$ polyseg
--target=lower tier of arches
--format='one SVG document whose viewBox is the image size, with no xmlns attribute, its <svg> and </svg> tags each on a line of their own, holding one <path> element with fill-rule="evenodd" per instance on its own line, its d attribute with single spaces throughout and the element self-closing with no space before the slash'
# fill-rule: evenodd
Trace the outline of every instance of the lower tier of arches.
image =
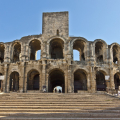
<svg viewBox="0 0 120 120">
<path fill-rule="evenodd" d="M 110 74 L 110 79 L 106 81 L 105 78 L 106 75 L 109 75 L 105 72 L 101 70 L 90 73 L 87 72 L 83 69 L 78 69 L 73 72 L 69 71 L 66 72 L 59 68 L 54 68 L 56 69 L 53 69 L 48 72 L 41 72 L 35 69 L 31 69 L 25 76 L 21 76 L 21 74 L 16 71 L 11 72 L 7 78 L 7 81 L 3 80 L 5 81 L 0 80 L 0 88 L 5 92 L 27 92 L 31 91 L 46 92 L 51 92 L 49 93 L 56 92 L 57 89 L 57 92 L 68 93 L 76 93 L 82 91 L 92 92 L 101 91 L 105 91 L 109 89 L 114 89 L 118 90 L 120 85 L 120 72 L 118 72 L 114 74 Z M 1 72 L 0 75 L 2 75 Z M 5 77 L 6 79 L 6 76 Z"/>
</svg>

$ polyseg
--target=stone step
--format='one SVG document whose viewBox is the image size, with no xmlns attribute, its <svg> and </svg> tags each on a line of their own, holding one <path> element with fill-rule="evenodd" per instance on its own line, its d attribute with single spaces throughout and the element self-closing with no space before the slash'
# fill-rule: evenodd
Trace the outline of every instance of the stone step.
<svg viewBox="0 0 120 120">
<path fill-rule="evenodd" d="M 0 112 L 0 116 L 12 116 L 10 115 L 19 116 L 40 116 L 38 117 L 42 116 L 40 117 L 48 115 L 49 117 L 49 114 L 52 114 L 52 116 L 60 115 L 58 116 L 61 117 L 61 113 L 64 117 L 66 115 L 64 114 L 70 115 L 82 117 L 83 116 L 87 117 L 88 116 L 92 116 L 90 115 L 95 116 L 101 116 L 106 115 L 107 116 L 108 115 L 112 117 L 115 116 L 120 116 L 120 110 L 100 110 L 98 111 L 94 110 L 81 110 L 77 111 L 74 111 L 72 114 L 71 111 L 41 111 L 37 112 L 31 111 L 33 112 L 27 111 L 23 112 L 19 112 L 15 111 L 17 112 L 8 111 L 4 112 Z"/>
<path fill-rule="evenodd" d="M 11 100 L 13 101 L 9 100 L 4 100 L 0 101 L 0 103 L 5 103 L 10 102 L 11 103 L 20 102 L 18 103 L 22 102 L 20 103 L 24 102 L 35 103 L 70 103 L 68 102 L 72 103 L 76 103 L 87 104 L 91 103 L 91 104 L 95 103 L 93 104 L 109 104 L 114 102 L 110 101 L 101 101 L 103 102 L 97 101 L 99 102 L 95 101 L 81 101 L 77 100 L 79 101 L 75 100 L 77 101 L 67 100 L 66 101 L 64 100 L 60 101 L 62 100 L 50 100 L 52 101 L 46 100 L 31 100 L 25 99 L 27 100 L 23 99 L 25 100 Z M 116 101 L 115 104 L 117 103 Z"/>
<path fill-rule="evenodd" d="M 100 105 L 96 106 L 65 106 L 67 105 L 64 106 L 60 105 L 62 106 L 53 105 L 55 106 L 49 105 L 51 106 L 38 106 L 40 105 L 36 106 L 28 106 L 24 105 L 26 106 L 0 106 L 0 110 L 3 109 L 10 109 L 14 108 L 19 109 L 27 109 L 27 108 L 31 109 L 35 108 L 33 109 L 48 109 L 46 108 L 50 109 L 48 108 L 53 109 L 55 108 L 60 109 L 65 109 L 63 108 L 68 109 L 68 108 L 75 109 L 73 108 L 77 109 L 75 108 L 84 109 L 94 109 L 92 108 L 96 109 L 99 108 L 106 109 L 116 107 L 118 106 L 105 106 L 107 105 L 103 106 L 98 106 Z M 120 109 L 120 108 L 119 107 L 119 109 Z"/>
<path fill-rule="evenodd" d="M 46 113 L 48 112 L 53 113 L 51 112 L 58 113 L 56 112 L 61 113 L 68 112 L 75 113 L 79 113 L 84 111 L 82 110 L 86 110 L 83 112 L 89 112 L 89 110 L 94 110 L 99 111 L 100 114 L 103 109 L 99 108 L 95 109 L 87 108 L 89 109 L 81 109 L 83 108 L 79 109 L 80 108 L 70 109 L 71 108 L 65 109 L 66 108 L 62 109 L 63 108 L 59 109 L 55 109 L 57 108 L 52 109 L 48 108 L 49 109 L 45 108 L 47 109 L 43 108 L 45 109 L 17 109 L 13 108 L 15 109 L 0 109 L 0 116 L 2 111 L 4 113 L 8 112 L 12 112 L 15 113 L 13 112 L 19 113 L 23 113 L 30 112 L 34 113 L 39 112 L 40 113 L 45 112 L 43 113 L 47 112 Z M 116 113 L 120 113 L 120 110 L 116 110 L 118 111 L 114 111 Z M 112 111 L 111 109 L 111 113 L 113 113 L 113 109 Z M 110 111 L 109 112 L 110 114 Z"/>
<path fill-rule="evenodd" d="M 54 103 L 56 102 L 51 103 L 39 102 L 40 103 L 32 102 L 34 103 L 30 102 L 32 103 L 28 102 L 10 102 L 12 103 L 8 102 L 7 103 L 5 102 L 1 103 L 0 102 L 0 106 L 5 105 L 65 105 L 63 106 L 67 105 L 80 106 L 102 106 L 100 107 L 105 106 L 118 106 L 118 105 L 113 103 L 109 104 L 99 104 L 91 103 L 93 104 L 87 103 L 89 104 L 83 103 L 84 104 L 78 103 L 68 103 L 70 102 L 64 103 L 59 103 L 61 102 Z"/>
</svg>

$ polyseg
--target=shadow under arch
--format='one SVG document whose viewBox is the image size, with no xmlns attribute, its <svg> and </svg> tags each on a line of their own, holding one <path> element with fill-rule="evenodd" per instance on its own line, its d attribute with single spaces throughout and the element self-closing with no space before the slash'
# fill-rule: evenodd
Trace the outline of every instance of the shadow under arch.
<svg viewBox="0 0 120 120">
<path fill-rule="evenodd" d="M 48 82 L 48 92 L 53 92 L 53 89 L 57 86 L 61 86 L 62 87 L 62 91 L 64 94 L 65 90 L 65 78 L 64 73 L 61 69 L 57 68 L 54 68 L 56 69 L 52 69 L 49 73 Z"/>
<path fill-rule="evenodd" d="M 15 62 L 20 61 L 21 57 L 21 45 L 20 41 L 14 41 L 12 44 L 12 49 L 11 47 L 12 51 L 12 62 Z"/>
<path fill-rule="evenodd" d="M 96 90 L 99 91 L 106 91 L 106 86 L 105 75 L 107 75 L 107 73 L 105 71 L 101 70 L 97 71 L 96 72 Z"/>
<path fill-rule="evenodd" d="M 63 53 L 64 47 L 64 41 L 62 39 L 58 38 L 55 38 L 51 40 L 49 44 L 49 54 L 51 59 L 63 59 L 64 57 Z"/>
<path fill-rule="evenodd" d="M 4 81 L 0 80 L 0 87 L 1 93 L 3 90 L 3 82 Z M 4 74 L 0 73 L 0 76 Z"/>
<path fill-rule="evenodd" d="M 40 74 L 37 70 L 33 69 L 29 71 L 27 75 L 27 90 L 39 90 L 39 86 L 40 88 L 39 83 L 40 79 L 39 76 Z"/>
<path fill-rule="evenodd" d="M 120 45 L 118 43 L 115 43 L 111 44 L 110 52 L 112 53 L 112 57 L 111 57 L 113 62 L 116 63 L 118 62 L 119 58 Z"/>
<path fill-rule="evenodd" d="M 81 69 L 77 69 L 74 73 L 74 92 L 77 93 L 79 89 L 80 90 L 85 90 L 86 92 L 87 88 L 87 72 L 85 70 Z"/>
<path fill-rule="evenodd" d="M 114 79 L 115 89 L 118 90 L 119 90 L 120 82 L 120 72 L 118 72 L 114 74 Z"/>
<path fill-rule="evenodd" d="M 30 60 L 37 60 L 37 52 L 39 49 L 41 53 L 41 44 L 40 40 L 36 39 L 34 39 L 29 42 L 30 50 Z M 38 56 L 41 58 L 41 55 Z"/>
<path fill-rule="evenodd" d="M 16 71 L 15 71 L 11 73 L 10 76 L 10 91 L 16 92 L 19 91 L 19 73 Z"/>
<path fill-rule="evenodd" d="M 5 45 L 2 43 L 0 43 L 0 63 L 3 63 L 4 61 L 4 55 Z"/>
</svg>

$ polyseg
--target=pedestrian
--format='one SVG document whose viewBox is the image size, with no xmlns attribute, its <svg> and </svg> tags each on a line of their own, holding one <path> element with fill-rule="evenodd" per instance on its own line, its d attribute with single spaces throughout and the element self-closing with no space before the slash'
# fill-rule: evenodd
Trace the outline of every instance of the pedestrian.
<svg viewBox="0 0 120 120">
<path fill-rule="evenodd" d="M 61 90 L 59 88 L 59 93 L 61 93 Z"/>
<path fill-rule="evenodd" d="M 57 91 L 55 87 L 55 89 L 55 94 Z"/>
</svg>

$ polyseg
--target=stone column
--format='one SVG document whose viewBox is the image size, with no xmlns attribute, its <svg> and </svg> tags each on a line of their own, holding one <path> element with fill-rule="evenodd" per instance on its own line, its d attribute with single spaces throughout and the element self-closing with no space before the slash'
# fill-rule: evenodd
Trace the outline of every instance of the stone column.
<svg viewBox="0 0 120 120">
<path fill-rule="evenodd" d="M 19 90 L 21 94 L 23 91 L 23 81 L 24 77 L 22 76 L 23 77 L 19 76 Z"/>
<path fill-rule="evenodd" d="M 25 62 L 21 62 L 21 64 L 20 68 L 21 66 L 20 71 L 22 76 L 20 76 L 20 78 L 19 81 L 20 79 L 19 83 L 20 89 L 19 87 L 20 92 L 25 92 L 25 79 L 26 67 L 26 63 Z"/>
<path fill-rule="evenodd" d="M 43 64 L 42 71 L 42 87 L 45 86 L 46 86 L 46 90 L 48 93 L 48 84 L 46 84 L 46 67 L 45 60 L 43 60 L 42 63 Z"/>
<path fill-rule="evenodd" d="M 8 76 L 7 79 L 7 93 L 11 92 L 10 91 L 10 76 Z"/>
<path fill-rule="evenodd" d="M 3 88 L 3 92 L 7 92 L 7 86 L 8 82 L 7 84 L 8 74 L 8 67 L 9 67 L 6 63 L 4 66 L 4 75 Z"/>
<path fill-rule="evenodd" d="M 110 71 L 110 87 L 111 89 L 115 89 L 114 78 L 113 68 L 111 68 Z"/>
<path fill-rule="evenodd" d="M 91 83 L 90 81 L 91 87 L 91 91 L 93 94 L 96 90 L 96 73 L 93 67 L 90 67 L 90 79 Z"/>
<path fill-rule="evenodd" d="M 72 81 L 71 85 L 72 93 L 74 93 L 74 73 L 71 72 L 71 81 Z"/>
<path fill-rule="evenodd" d="M 87 78 L 87 91 L 90 92 L 90 75 L 88 73 Z"/>
<path fill-rule="evenodd" d="M 24 92 L 27 92 L 27 75 L 25 75 L 25 76 L 24 80 L 25 78 L 24 87 Z"/>
<path fill-rule="evenodd" d="M 42 75 L 40 73 L 39 78 L 39 91 L 42 92 Z"/>
<path fill-rule="evenodd" d="M 72 89 L 72 75 L 70 66 L 69 65 L 68 72 L 68 93 L 72 93 L 73 92 Z"/>
<path fill-rule="evenodd" d="M 68 83 L 66 71 L 64 77 L 65 75 L 65 93 L 67 93 L 68 89 Z"/>
</svg>

